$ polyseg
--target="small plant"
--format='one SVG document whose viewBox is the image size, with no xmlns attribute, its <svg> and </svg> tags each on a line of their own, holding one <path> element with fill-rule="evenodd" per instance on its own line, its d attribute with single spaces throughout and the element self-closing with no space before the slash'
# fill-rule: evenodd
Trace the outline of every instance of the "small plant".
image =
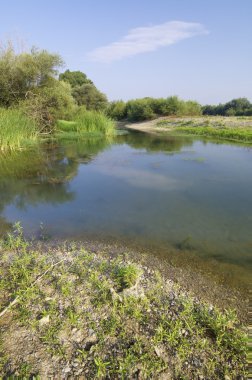
<svg viewBox="0 0 252 380">
<path fill-rule="evenodd" d="M 97 357 L 98 358 L 94 358 L 94 362 L 96 367 L 96 375 L 98 379 L 101 379 L 105 377 L 107 372 L 107 368 L 110 364 L 110 362 L 104 362 L 101 358 Z"/>
<path fill-rule="evenodd" d="M 7 234 L 6 239 L 5 237 L 4 245 L 10 249 L 15 249 L 26 248 L 28 245 L 29 244 L 25 241 L 23 233 L 23 229 L 20 222 L 16 222 L 13 227 L 13 231 Z"/>
<path fill-rule="evenodd" d="M 135 285 L 137 280 L 140 276 L 140 272 L 136 265 L 132 264 L 130 264 L 126 265 L 116 266 L 114 270 L 113 276 L 116 283 L 119 288 L 120 292 L 124 289 L 129 288 Z"/>
</svg>

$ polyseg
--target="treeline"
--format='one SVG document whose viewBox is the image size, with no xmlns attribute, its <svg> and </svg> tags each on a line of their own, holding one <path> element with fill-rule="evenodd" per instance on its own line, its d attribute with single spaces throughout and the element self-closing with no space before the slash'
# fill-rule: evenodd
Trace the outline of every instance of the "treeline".
<svg viewBox="0 0 252 380">
<path fill-rule="evenodd" d="M 202 111 L 203 115 L 211 115 L 232 116 L 252 116 L 252 103 L 246 98 L 238 98 L 230 101 L 226 103 L 217 105 L 207 105 L 202 107 Z"/>
<path fill-rule="evenodd" d="M 175 96 L 164 98 L 146 98 L 130 100 L 126 102 L 121 100 L 109 102 L 105 94 L 99 91 L 91 80 L 83 72 L 66 70 L 64 73 L 58 74 L 63 65 L 63 60 L 59 55 L 50 53 L 45 50 L 31 49 L 30 51 L 17 54 L 10 43 L 7 47 L 0 49 L 0 106 L 2 118 L 2 125 L 6 125 L 6 119 L 12 121 L 7 125 L 12 125 L 14 119 L 18 120 L 17 111 L 23 113 L 31 122 L 30 126 L 36 126 L 39 133 L 50 133 L 54 131 L 57 120 L 77 121 L 79 124 L 81 117 L 84 121 L 86 113 L 90 113 L 86 119 L 92 119 L 92 112 L 98 112 L 109 118 L 116 120 L 143 121 L 162 116 L 190 116 L 211 115 L 236 116 L 252 116 L 252 105 L 248 99 L 244 98 L 234 99 L 227 103 L 215 106 L 211 105 L 201 106 L 197 101 L 184 101 Z M 22 118 L 24 130 L 28 131 L 28 123 Z M 95 115 L 94 127 L 98 119 Z M 15 114 L 9 115 L 15 109 Z M 3 131 L 0 120 L 1 133 Z M 9 128 L 5 127 L 6 134 Z M 10 133 L 8 139 L 12 138 Z"/>
<path fill-rule="evenodd" d="M 117 120 L 142 121 L 151 119 L 162 116 L 198 116 L 202 115 L 227 116 L 252 116 L 252 103 L 246 98 L 240 98 L 234 99 L 224 104 L 214 105 L 209 105 L 201 106 L 197 101 L 183 101 L 176 96 L 172 96 L 167 98 L 146 98 L 131 100 L 127 102 L 121 101 L 114 101 L 109 104 L 106 110 L 107 115 Z"/>
<path fill-rule="evenodd" d="M 108 106 L 106 111 L 107 115 L 117 120 L 121 120 L 126 119 L 130 121 L 142 121 L 156 118 L 162 116 L 197 116 L 202 114 L 202 108 L 200 104 L 195 101 L 184 101 L 180 99 L 176 96 L 172 96 L 167 98 L 152 98 L 148 97 L 140 99 L 131 100 L 127 102 L 121 101 L 123 100 L 111 102 Z"/>
</svg>

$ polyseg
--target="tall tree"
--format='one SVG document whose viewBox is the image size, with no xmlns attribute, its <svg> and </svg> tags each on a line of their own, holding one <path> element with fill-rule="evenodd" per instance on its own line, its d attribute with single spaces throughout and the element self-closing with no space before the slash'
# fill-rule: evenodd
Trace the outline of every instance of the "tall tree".
<svg viewBox="0 0 252 380">
<path fill-rule="evenodd" d="M 93 82 L 89 79 L 87 78 L 86 74 L 80 71 L 74 71 L 66 70 L 65 72 L 60 74 L 58 79 L 69 83 L 73 89 L 74 88 L 80 86 L 81 86 L 84 84 L 93 84 Z"/>
</svg>

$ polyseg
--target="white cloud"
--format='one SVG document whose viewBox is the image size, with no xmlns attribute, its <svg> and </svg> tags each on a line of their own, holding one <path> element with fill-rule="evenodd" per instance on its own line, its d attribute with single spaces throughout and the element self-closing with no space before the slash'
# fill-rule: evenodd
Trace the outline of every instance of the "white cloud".
<svg viewBox="0 0 252 380">
<path fill-rule="evenodd" d="M 110 63 L 110 62 L 138 54 L 157 50 L 158 48 L 174 44 L 184 39 L 203 34 L 207 34 L 208 32 L 202 24 L 198 23 L 193 23 L 178 21 L 171 21 L 162 24 L 148 27 L 141 27 L 130 30 L 128 34 L 118 41 L 96 49 L 88 53 L 88 58 L 93 61 Z"/>
</svg>

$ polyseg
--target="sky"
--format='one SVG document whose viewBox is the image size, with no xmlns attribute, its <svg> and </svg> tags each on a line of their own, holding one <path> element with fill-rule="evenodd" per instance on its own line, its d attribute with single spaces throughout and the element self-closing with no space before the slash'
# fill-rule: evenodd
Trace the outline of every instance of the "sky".
<svg viewBox="0 0 252 380">
<path fill-rule="evenodd" d="M 66 69 L 83 71 L 110 100 L 125 100 L 148 96 L 155 97 L 165 97 L 176 95 L 183 99 L 197 100 L 202 104 L 218 104 L 240 97 L 246 97 L 252 102 L 252 0 L 113 0 L 0 0 L 0 41 L 13 40 L 20 50 L 33 46 L 59 53 L 65 62 L 65 66 L 61 71 Z"/>
</svg>

